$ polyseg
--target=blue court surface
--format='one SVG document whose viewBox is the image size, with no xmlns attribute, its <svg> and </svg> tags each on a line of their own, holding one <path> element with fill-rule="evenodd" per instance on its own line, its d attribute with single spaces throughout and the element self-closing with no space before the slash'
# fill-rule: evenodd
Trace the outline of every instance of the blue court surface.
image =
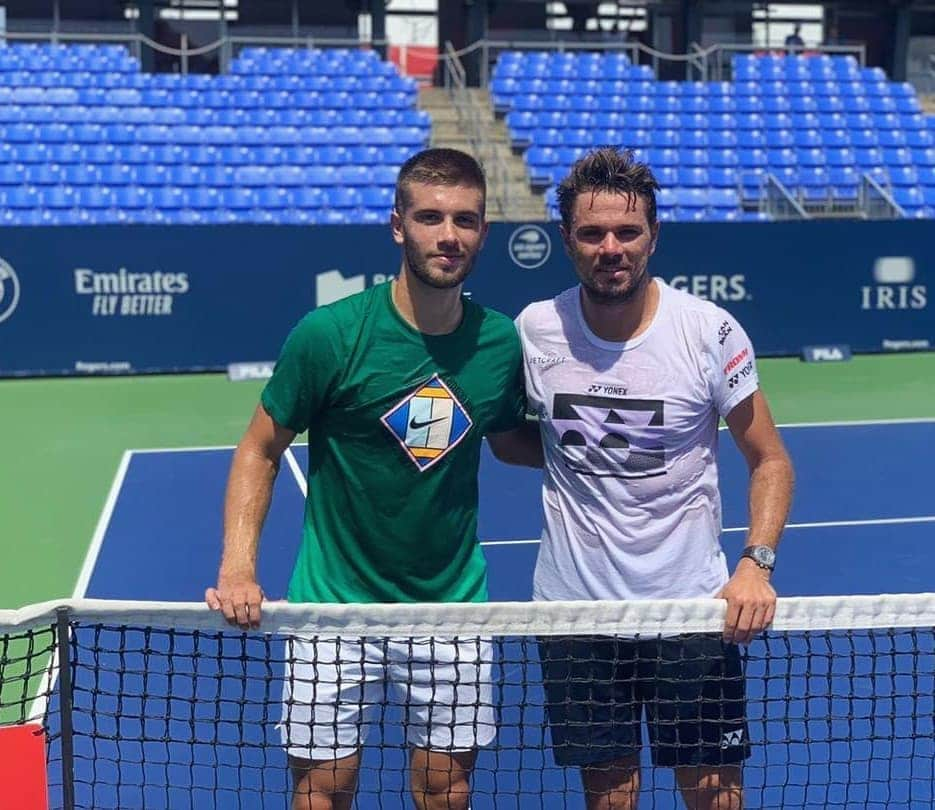
<svg viewBox="0 0 935 810">
<path fill-rule="evenodd" d="M 287 774 L 276 731 L 278 687 L 263 686 L 281 665 L 282 643 L 236 637 L 218 643 L 203 639 L 203 657 L 171 664 L 150 649 L 191 649 L 191 633 L 154 639 L 84 629 L 88 670 L 79 669 L 76 704 L 77 805 L 101 808 L 286 807 Z M 762 661 L 765 645 L 747 668 L 752 727 L 768 739 L 755 740 L 747 771 L 748 807 L 933 807 L 932 633 L 915 639 L 918 650 L 905 649 L 901 639 L 827 637 L 816 652 L 798 638 L 789 642 L 795 660 Z M 935 421 L 788 426 L 782 431 L 798 472 L 795 503 L 780 551 L 774 582 L 781 596 L 932 592 L 935 555 L 932 482 L 935 478 Z M 222 499 L 232 448 L 128 451 L 117 476 L 75 596 L 125 600 L 198 601 L 215 578 L 219 559 Z M 535 645 L 510 642 L 503 653 L 510 659 L 531 658 L 528 664 L 507 661 L 500 668 L 503 708 L 498 746 L 479 755 L 472 808 L 583 807 L 576 774 L 554 766 L 543 726 Z M 485 449 L 481 473 L 480 535 L 490 567 L 492 600 L 529 600 L 540 525 L 539 473 L 497 464 Z M 307 449 L 297 446 L 281 469 L 260 549 L 260 579 L 269 599 L 283 598 L 300 537 Z M 408 807 L 402 739 L 390 728 L 384 750 L 366 750 L 358 806 Z M 726 432 L 722 432 L 721 473 L 726 549 L 731 568 L 743 544 L 747 513 L 747 469 Z M 669 773 L 646 774 L 644 807 L 676 807 Z M 861 676 L 876 671 L 876 706 L 871 712 Z M 850 652 L 856 643 L 859 657 L 841 670 L 829 652 Z M 91 689 L 100 693 L 96 718 L 83 714 Z M 106 650 L 115 645 L 129 648 L 122 657 Z M 251 668 L 250 688 L 244 691 L 244 670 Z M 199 676 L 221 668 L 225 677 Z"/>
</svg>

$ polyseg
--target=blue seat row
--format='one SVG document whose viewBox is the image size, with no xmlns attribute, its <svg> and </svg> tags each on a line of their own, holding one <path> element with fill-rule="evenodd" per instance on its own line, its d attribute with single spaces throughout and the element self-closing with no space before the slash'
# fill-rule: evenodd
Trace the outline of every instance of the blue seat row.
<svg viewBox="0 0 935 810">
<path fill-rule="evenodd" d="M 508 78 L 494 78 L 489 87 L 494 98 L 516 95 L 534 95 L 541 94 L 564 95 L 581 94 L 598 96 L 627 94 L 666 97 L 699 98 L 703 99 L 726 96 L 791 97 L 802 96 L 825 97 L 914 97 L 915 91 L 911 84 L 884 81 L 864 82 L 837 82 L 831 81 L 809 82 L 682 82 L 566 79 L 520 79 Z"/>
<path fill-rule="evenodd" d="M 315 74 L 286 74 L 273 76 L 246 74 L 227 74 L 209 77 L 211 82 L 194 81 L 196 74 L 101 73 L 50 71 L 18 71 L 14 72 L 0 72 L 0 92 L 7 92 L 1 88 L 47 89 L 45 91 L 71 88 L 152 90 L 167 91 L 194 90 L 198 91 L 287 90 L 363 92 L 387 92 L 391 91 L 416 92 L 413 80 L 396 74 L 376 76 L 323 76 Z M 162 76 L 171 76 L 170 80 L 163 80 Z"/>
<path fill-rule="evenodd" d="M 0 143 L 0 165 L 87 165 L 92 167 L 157 165 L 174 166 L 190 165 L 235 167 L 243 165 L 286 165 L 305 166 L 314 165 L 399 166 L 421 146 L 377 146 L 373 145 L 339 146 L 330 145 L 318 146 L 303 145 L 295 146 L 226 146 L 169 144 L 152 146 L 145 144 L 47 144 L 39 142 Z"/>
<path fill-rule="evenodd" d="M 854 187 L 860 184 L 862 174 L 869 173 L 878 177 L 887 185 L 908 187 L 923 186 L 935 186 L 935 165 L 920 168 L 899 166 L 887 167 L 866 167 L 859 169 L 852 166 L 807 167 L 783 166 L 771 166 L 768 170 L 790 186 L 813 185 L 816 178 L 824 178 L 819 184 L 843 187 Z M 735 167 L 692 167 L 660 166 L 652 168 L 654 175 L 663 188 L 738 188 L 743 185 L 760 186 L 766 169 L 752 174 Z M 566 172 L 573 161 L 567 160 L 559 164 L 550 164 L 544 167 L 548 171 L 540 176 L 551 177 L 554 167 Z"/>
<path fill-rule="evenodd" d="M 525 63 L 531 63 L 551 65 L 577 65 L 596 64 L 600 65 L 619 64 L 627 65 L 631 63 L 630 55 L 625 50 L 609 50 L 603 53 L 592 51 L 520 50 L 505 50 L 498 55 L 497 64 L 502 65 Z"/>
<path fill-rule="evenodd" d="M 725 148 L 687 147 L 657 147 L 632 143 L 632 133 L 620 132 L 596 133 L 592 131 L 552 130 L 553 141 L 540 144 L 544 149 L 534 151 L 531 158 L 538 166 L 559 162 L 546 148 L 559 146 L 589 148 L 605 144 L 617 144 L 636 149 L 647 156 L 651 165 L 721 166 L 752 165 L 931 165 L 935 158 L 935 146 L 912 149 L 905 147 L 839 147 L 765 148 L 757 147 Z"/>
<path fill-rule="evenodd" d="M 635 95 L 625 94 L 604 96 L 584 95 L 539 95 L 513 95 L 510 109 L 525 111 L 594 111 L 604 109 L 632 112 L 671 113 L 711 112 L 716 113 L 861 113 L 920 113 L 921 107 L 916 97 L 891 98 L 882 96 L 862 97 L 803 96 L 786 98 L 782 97 L 735 96 L 696 97 Z"/>
<path fill-rule="evenodd" d="M 567 63 L 553 66 L 546 62 L 498 63 L 492 75 L 492 79 L 513 78 L 538 78 L 598 80 L 611 79 L 650 80 L 655 77 L 652 67 L 648 65 L 633 65 L 623 61 L 618 61 L 605 64 L 585 64 Z"/>
<path fill-rule="evenodd" d="M 223 109 L 240 108 L 292 109 L 296 108 L 361 109 L 400 109 L 411 108 L 415 101 L 414 91 L 362 92 L 295 90 L 234 91 L 202 90 L 166 90 L 162 89 L 142 90 L 121 86 L 107 89 L 98 87 L 45 89 L 36 87 L 0 87 L 0 104 L 35 105 L 136 106 L 143 105 L 154 107 L 164 106 Z"/>
<path fill-rule="evenodd" d="M 15 226 L 40 226 L 122 224 L 199 225 L 204 224 L 219 225 L 232 224 L 310 225 L 385 224 L 388 220 L 388 210 L 362 208 L 304 208 L 271 209 L 260 207 L 247 209 L 127 209 L 119 208 L 97 209 L 0 209 L 0 225 Z"/>
<path fill-rule="evenodd" d="M 156 208 L 166 210 L 189 208 L 209 210 L 218 208 L 239 209 L 264 208 L 269 209 L 298 208 L 371 208 L 388 212 L 393 205 L 394 190 L 392 186 L 358 188 L 332 187 L 327 188 L 270 186 L 261 188 L 235 187 L 228 188 L 167 186 L 155 187 L 132 186 L 117 188 L 102 186 L 75 187 L 63 186 L 39 187 L 6 187 L 0 184 L 0 207 L 16 209 L 44 208 L 57 209 L 103 209 L 116 207 L 127 209 Z"/>
<path fill-rule="evenodd" d="M 41 105 L 26 107 L 0 104 L 0 124 L 28 123 L 33 124 L 63 123 L 72 125 L 124 127 L 143 124 L 207 126 L 215 125 L 240 127 L 249 126 L 399 126 L 429 128 L 432 121 L 428 113 L 410 108 L 384 109 L 288 109 L 284 110 L 259 108 L 218 110 L 198 107 L 135 107 L 125 108 L 112 106 L 86 107 L 78 105 L 57 106 Z M 116 130 L 113 137 L 121 138 L 120 130 Z"/>
<path fill-rule="evenodd" d="M 264 62 L 242 57 L 231 63 L 230 72 L 234 74 L 274 75 L 293 74 L 309 74 L 338 77 L 343 76 L 388 76 L 397 74 L 395 66 L 390 62 L 352 60 L 338 61 L 325 61 L 307 65 L 289 60 L 273 60 Z"/>
<path fill-rule="evenodd" d="M 103 143 L 128 143 L 149 144 L 262 145 L 426 145 L 429 135 L 428 127 L 305 127 L 285 126 L 253 127 L 209 126 L 205 127 L 157 125 L 153 124 L 100 127 L 96 125 L 71 126 L 64 124 L 9 124 L 0 126 L 0 142 L 25 143 L 38 140 L 47 143 Z"/>
<path fill-rule="evenodd" d="M 746 114 L 724 113 L 634 113 L 619 111 L 514 111 L 507 114 L 506 123 L 511 130 L 526 130 L 536 128 L 622 128 L 662 130 L 703 130 L 729 132 L 748 130 L 862 130 L 871 129 L 935 131 L 935 118 L 917 113 L 826 113 L 770 114 L 752 113 Z"/>
<path fill-rule="evenodd" d="M 398 165 L 359 166 L 351 164 L 339 166 L 323 165 L 278 165 L 274 166 L 256 165 L 235 166 L 220 164 L 210 166 L 146 164 L 141 165 L 117 164 L 102 166 L 90 164 L 5 164 L 0 167 L 0 185 L 13 186 L 134 186 L 225 187 L 240 186 L 251 187 L 274 186 L 356 187 L 376 185 L 394 185 L 398 172 Z"/>
<path fill-rule="evenodd" d="M 670 129 L 634 129 L 623 127 L 576 127 L 563 130 L 549 126 L 532 128 L 513 127 L 512 144 L 519 146 L 538 144 L 545 145 L 550 144 L 573 145 L 592 142 L 596 136 L 610 142 L 626 142 L 629 146 L 648 147 L 734 148 L 739 147 L 779 148 L 792 147 L 806 148 L 815 147 L 902 147 L 925 148 L 935 145 L 935 134 L 927 130 L 849 129 L 745 130 Z"/>
</svg>

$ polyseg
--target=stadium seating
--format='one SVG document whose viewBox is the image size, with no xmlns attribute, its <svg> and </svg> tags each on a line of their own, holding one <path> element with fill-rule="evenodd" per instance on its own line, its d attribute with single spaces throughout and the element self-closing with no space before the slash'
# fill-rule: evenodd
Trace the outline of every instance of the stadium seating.
<svg viewBox="0 0 935 810">
<path fill-rule="evenodd" d="M 346 223 L 387 221 L 396 174 L 403 160 L 429 142 L 430 118 L 415 108 L 416 85 L 371 50 L 256 48 L 242 49 L 226 75 L 144 74 L 125 48 L 111 45 L 30 45 L 0 47 L 0 224 L 151 223 Z"/>
<path fill-rule="evenodd" d="M 657 82 L 647 66 L 632 65 L 624 54 L 504 52 L 498 60 L 490 86 L 494 109 L 505 116 L 513 147 L 523 150 L 533 186 L 552 187 L 564 176 L 572 162 L 591 147 L 608 144 L 629 147 L 651 164 L 665 190 L 658 203 L 661 219 L 761 219 L 753 209 L 765 195 L 764 177 L 773 174 L 800 202 L 815 209 L 836 209 L 856 204 L 863 174 L 868 174 L 888 188 L 909 216 L 934 216 L 935 120 L 923 114 L 912 85 L 890 82 L 880 68 L 861 68 L 853 57 L 820 55 L 795 56 L 741 55 L 732 58 L 732 82 Z M 546 198 L 551 217 L 559 216 L 551 193 Z"/>
</svg>

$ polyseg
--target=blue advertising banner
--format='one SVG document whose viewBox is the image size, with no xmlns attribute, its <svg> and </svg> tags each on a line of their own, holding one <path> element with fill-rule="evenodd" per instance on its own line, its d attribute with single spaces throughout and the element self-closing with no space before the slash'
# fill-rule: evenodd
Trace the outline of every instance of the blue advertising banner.
<svg viewBox="0 0 935 810">
<path fill-rule="evenodd" d="M 99 226 L 47 228 L 3 228 L 0 232 L 0 376 L 140 372 L 224 369 L 231 363 L 274 359 L 288 330 L 306 311 L 385 280 L 397 273 L 400 257 L 387 226 L 240 226 L 218 227 Z M 649 269 L 669 283 L 725 307 L 746 327 L 760 355 L 798 355 L 806 345 L 847 344 L 857 353 L 932 348 L 935 343 L 935 314 L 928 298 L 935 279 L 935 223 L 924 221 L 844 222 L 665 224 Z M 556 224 L 495 224 L 466 288 L 477 301 L 515 316 L 529 301 L 550 297 L 576 282 Z"/>
</svg>

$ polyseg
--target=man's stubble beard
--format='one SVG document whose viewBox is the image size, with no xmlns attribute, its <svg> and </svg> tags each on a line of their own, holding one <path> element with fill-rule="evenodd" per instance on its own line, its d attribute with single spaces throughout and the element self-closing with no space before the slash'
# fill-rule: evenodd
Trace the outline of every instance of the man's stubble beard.
<svg viewBox="0 0 935 810">
<path fill-rule="evenodd" d="M 422 259 L 417 249 L 412 243 L 408 235 L 403 233 L 403 248 L 407 266 L 414 276 L 425 285 L 438 289 L 451 289 L 463 283 L 473 269 L 476 253 L 465 260 L 464 265 L 458 273 L 450 274 L 445 274 L 440 277 L 432 276 L 428 269 L 428 261 Z"/>
<path fill-rule="evenodd" d="M 648 272 L 648 265 L 644 265 L 640 271 L 639 275 L 634 284 L 623 290 L 608 290 L 599 288 L 587 277 L 579 274 L 579 279 L 586 294 L 594 304 L 611 305 L 625 304 L 631 301 L 645 289 L 651 278 Z"/>
</svg>

